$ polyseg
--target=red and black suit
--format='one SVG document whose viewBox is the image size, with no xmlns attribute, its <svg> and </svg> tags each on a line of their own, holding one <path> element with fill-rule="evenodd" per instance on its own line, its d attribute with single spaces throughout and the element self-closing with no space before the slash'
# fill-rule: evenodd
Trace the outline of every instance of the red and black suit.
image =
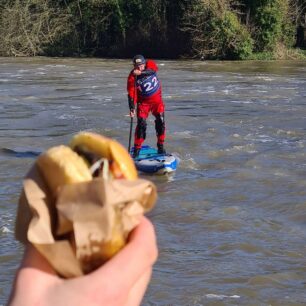
<svg viewBox="0 0 306 306">
<path fill-rule="evenodd" d="M 134 145 L 135 149 L 139 149 L 146 138 L 146 130 L 147 124 L 146 120 L 150 112 L 155 116 L 155 127 L 157 138 L 157 146 L 163 146 L 165 138 L 165 123 L 164 116 L 165 106 L 162 97 L 162 90 L 160 82 L 157 75 L 158 68 L 156 64 L 153 60 L 147 60 L 146 63 L 145 70 L 138 76 L 134 75 L 132 70 L 128 76 L 127 87 L 129 102 L 129 107 L 131 111 L 134 110 L 137 104 L 137 125 L 135 131 L 135 136 Z"/>
</svg>

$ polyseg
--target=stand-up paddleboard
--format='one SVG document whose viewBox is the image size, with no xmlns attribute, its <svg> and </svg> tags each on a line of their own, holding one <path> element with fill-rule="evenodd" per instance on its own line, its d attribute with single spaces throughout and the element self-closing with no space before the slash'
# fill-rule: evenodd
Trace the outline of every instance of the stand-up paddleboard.
<svg viewBox="0 0 306 306">
<path fill-rule="evenodd" d="M 134 159 L 135 164 L 137 169 L 142 172 L 146 173 L 157 174 L 165 174 L 170 173 L 175 171 L 178 165 L 178 158 L 171 154 L 158 154 L 157 150 L 147 145 L 143 145 L 141 149 L 138 157 Z M 133 147 L 130 154 L 133 155 Z"/>
</svg>

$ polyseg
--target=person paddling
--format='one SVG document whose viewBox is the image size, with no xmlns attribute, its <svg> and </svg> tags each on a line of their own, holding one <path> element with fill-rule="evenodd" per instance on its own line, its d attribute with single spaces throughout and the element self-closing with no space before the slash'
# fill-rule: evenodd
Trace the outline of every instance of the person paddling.
<svg viewBox="0 0 306 306">
<path fill-rule="evenodd" d="M 151 59 L 146 60 L 143 55 L 136 55 L 133 59 L 133 63 L 134 67 L 129 74 L 127 81 L 128 101 L 130 112 L 130 117 L 133 118 L 137 112 L 137 125 L 135 130 L 133 158 L 138 158 L 142 144 L 146 137 L 147 119 L 150 112 L 152 113 L 155 118 L 155 127 L 157 139 L 157 147 L 159 155 L 167 153 L 164 147 L 166 127 L 165 126 L 165 118 L 164 114 L 165 110 L 165 105 L 162 98 L 162 92 L 161 83 L 158 78 L 157 74 L 158 68 L 155 62 Z M 137 110 L 135 109 L 137 105 Z"/>
</svg>

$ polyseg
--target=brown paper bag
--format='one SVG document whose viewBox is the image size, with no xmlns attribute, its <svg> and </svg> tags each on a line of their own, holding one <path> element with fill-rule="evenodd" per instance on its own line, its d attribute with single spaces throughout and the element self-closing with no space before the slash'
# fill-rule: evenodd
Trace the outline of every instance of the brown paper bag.
<svg viewBox="0 0 306 306">
<path fill-rule="evenodd" d="M 151 182 L 143 179 L 131 180 L 120 179 L 112 180 L 105 180 L 101 178 L 96 178 L 89 182 L 63 186 L 55 197 L 51 195 L 38 167 L 34 165 L 24 180 L 17 215 L 15 233 L 17 239 L 24 243 L 31 242 L 36 248 L 49 262 L 60 275 L 67 278 L 83 275 L 95 269 L 105 262 L 109 245 L 105 247 L 117 235 L 118 241 L 127 239 L 129 233 L 139 222 L 142 215 L 153 207 L 157 199 L 156 186 Z"/>
</svg>

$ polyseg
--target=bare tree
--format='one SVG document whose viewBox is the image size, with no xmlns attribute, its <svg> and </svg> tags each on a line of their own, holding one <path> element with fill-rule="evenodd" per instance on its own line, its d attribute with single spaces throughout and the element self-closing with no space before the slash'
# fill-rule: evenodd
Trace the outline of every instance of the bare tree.
<svg viewBox="0 0 306 306">
<path fill-rule="evenodd" d="M 2 11 L 0 39 L 2 43 L 0 49 L 0 54 L 11 56 L 33 56 L 43 54 L 44 47 L 50 44 L 52 44 L 70 31 L 69 27 L 69 15 L 58 8 L 50 7 L 48 0 L 28 0 L 24 1 L 20 0 L 16 0 L 12 5 L 6 5 Z"/>
</svg>

